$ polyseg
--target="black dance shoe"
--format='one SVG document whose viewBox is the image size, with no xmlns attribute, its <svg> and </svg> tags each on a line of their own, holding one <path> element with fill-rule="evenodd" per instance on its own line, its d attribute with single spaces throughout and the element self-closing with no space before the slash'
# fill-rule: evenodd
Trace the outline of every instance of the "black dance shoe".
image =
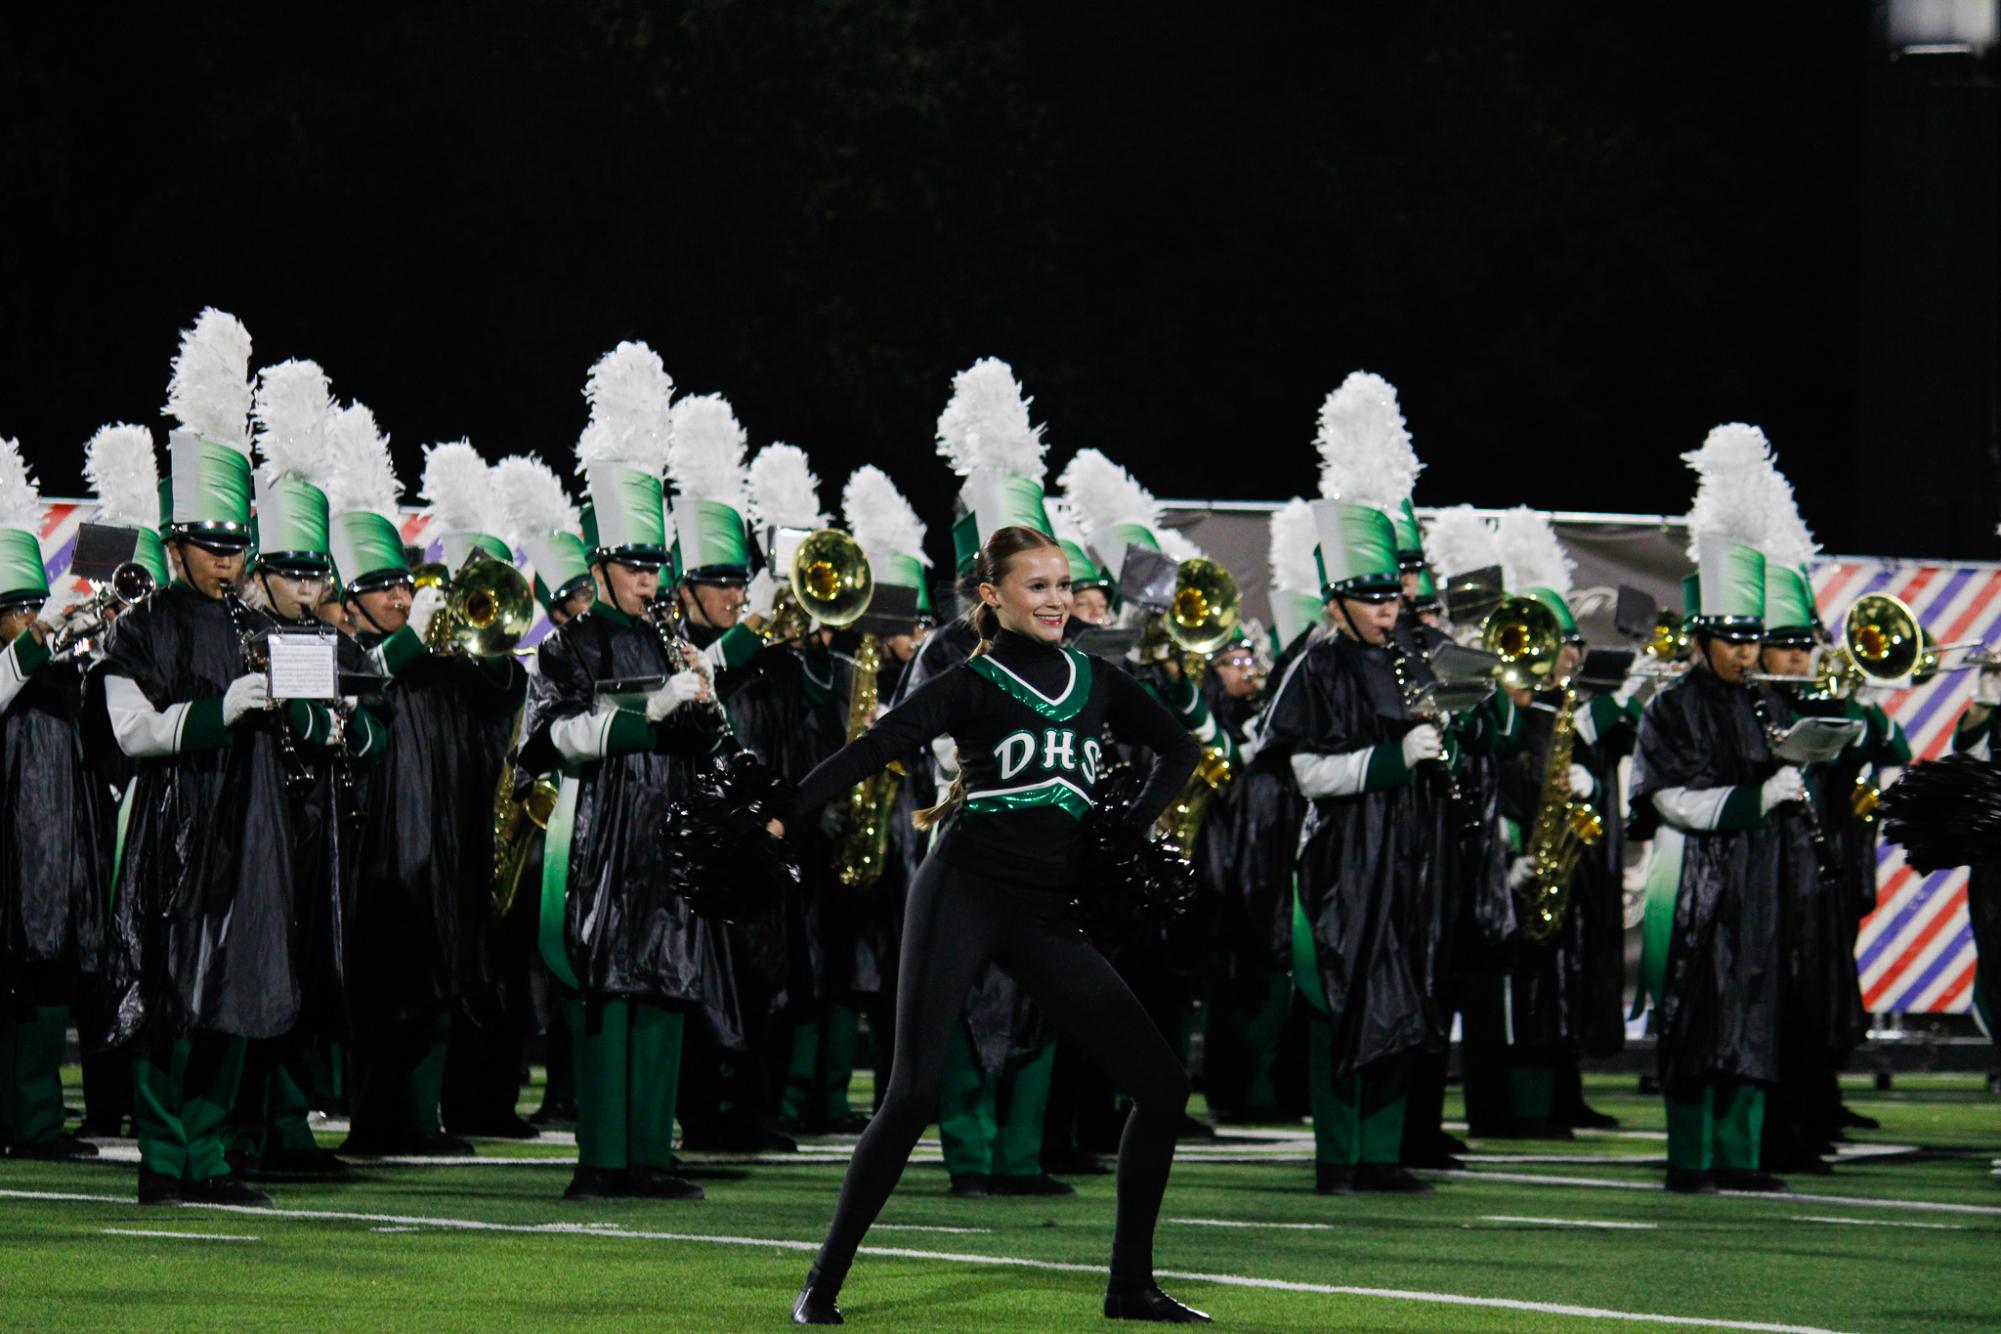
<svg viewBox="0 0 2001 1334">
<path fill-rule="evenodd" d="M 232 1176 L 224 1175 L 197 1182 L 183 1183 L 180 1190 L 180 1198 L 184 1203 L 197 1204 L 255 1206 L 269 1205 L 272 1199 L 264 1192 L 246 1184 Z"/>
<path fill-rule="evenodd" d="M 1401 1167 L 1390 1164 L 1365 1163 L 1356 1167 L 1354 1173 L 1354 1186 L 1357 1191 L 1366 1192 L 1419 1195 L 1433 1194 L 1435 1189 L 1431 1184 L 1416 1177 Z"/>
<path fill-rule="evenodd" d="M 153 1205 L 177 1203 L 181 1200 L 179 1179 L 161 1174 L 141 1166 L 139 1170 L 137 1201 L 140 1205 Z"/>
<path fill-rule="evenodd" d="M 836 1301 L 837 1292 L 824 1290 L 820 1284 L 818 1271 L 816 1267 L 809 1271 L 806 1282 L 795 1299 L 791 1311 L 792 1323 L 803 1325 L 838 1325 L 845 1323 Z"/>
<path fill-rule="evenodd" d="M 614 1198 L 627 1194 L 624 1174 L 617 1171 L 580 1166 L 576 1170 L 562 1198 L 572 1201 L 594 1201 Z"/>
<path fill-rule="evenodd" d="M 1108 1290 L 1104 1300 L 1104 1314 L 1106 1318 L 1150 1321 L 1164 1323 L 1210 1323 L 1211 1317 L 1168 1296 L 1153 1282 L 1139 1288 L 1124 1290 Z"/>
<path fill-rule="evenodd" d="M 1717 1185 L 1721 1190 L 1760 1193 L 1784 1193 L 1790 1190 L 1788 1185 L 1782 1180 L 1768 1172 L 1740 1170 L 1720 1170 L 1715 1173 Z"/>
<path fill-rule="evenodd" d="M 1059 1197 L 1075 1196 L 1075 1187 L 1044 1173 L 1029 1175 L 995 1175 L 989 1179 L 989 1191 L 995 1195 Z"/>
<path fill-rule="evenodd" d="M 1667 1171 L 1664 1186 L 1668 1192 L 1680 1194 L 1716 1194 L 1718 1189 L 1714 1174 L 1710 1172 L 1670 1167 Z"/>
<path fill-rule="evenodd" d="M 661 1199 L 702 1200 L 706 1194 L 700 1185 L 666 1169 L 644 1166 L 631 1168 L 627 1174 L 623 1193 L 628 1196 Z"/>
<path fill-rule="evenodd" d="M 1317 1163 L 1315 1170 L 1315 1193 L 1322 1195 L 1349 1195 L 1355 1191 L 1354 1168 L 1348 1165 L 1340 1164 Z"/>
</svg>

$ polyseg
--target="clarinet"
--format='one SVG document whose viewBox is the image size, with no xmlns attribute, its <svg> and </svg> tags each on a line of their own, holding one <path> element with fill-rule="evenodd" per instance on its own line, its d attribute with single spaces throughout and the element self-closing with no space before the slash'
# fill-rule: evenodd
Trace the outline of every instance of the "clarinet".
<svg viewBox="0 0 2001 1334">
<path fill-rule="evenodd" d="M 1799 805 L 1813 846 L 1817 880 L 1824 885 L 1831 883 L 1835 876 L 1825 832 L 1809 788 Z M 1776 743 L 1786 732 L 1772 718 L 1757 682 L 1746 682 L 1754 713 L 1769 743 Z"/>
<path fill-rule="evenodd" d="M 238 636 L 244 668 L 248 672 L 262 672 L 268 669 L 268 655 L 257 650 L 255 641 L 260 630 L 253 620 L 249 609 L 231 583 L 222 584 L 222 599 Z M 296 794 L 311 786 L 312 778 L 297 750 L 290 728 L 281 718 L 276 727 L 282 782 L 286 792 Z M 276 702 L 267 702 L 266 709 L 275 709 Z"/>
<path fill-rule="evenodd" d="M 696 650 L 677 632 L 678 618 L 673 600 L 664 594 L 657 594 L 648 603 L 650 621 L 667 661 L 667 669 L 670 676 L 686 668 L 688 654 Z M 711 676 L 710 681 L 711 692 L 707 704 L 714 712 L 720 734 L 729 753 L 740 749 L 732 724 Z"/>
<path fill-rule="evenodd" d="M 1412 679 L 1408 653 L 1391 637 L 1384 646 L 1389 653 L 1392 669 L 1406 712 L 1410 715 L 1437 728 L 1443 738 L 1450 719 L 1432 702 L 1424 702 L 1421 685 Z M 1478 810 L 1463 791 L 1451 764 L 1442 757 L 1436 762 L 1443 777 L 1442 787 L 1448 803 L 1456 817 L 1462 834 L 1470 834 L 1479 829 L 1481 822 Z"/>
</svg>

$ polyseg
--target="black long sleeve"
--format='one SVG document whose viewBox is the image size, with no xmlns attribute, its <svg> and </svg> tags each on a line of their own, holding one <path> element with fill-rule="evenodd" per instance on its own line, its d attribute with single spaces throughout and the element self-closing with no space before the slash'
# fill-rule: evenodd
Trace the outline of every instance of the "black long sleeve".
<svg viewBox="0 0 2001 1334">
<path fill-rule="evenodd" d="M 820 763 L 802 779 L 793 812 L 793 821 L 810 815 L 866 778 L 880 772 L 893 760 L 927 748 L 932 738 L 952 730 L 952 724 L 972 706 L 971 690 L 977 684 L 964 672 L 948 671 L 929 680 L 892 709 L 882 715 L 868 731 Z"/>
<path fill-rule="evenodd" d="M 1141 684 L 1121 669 L 1108 671 L 1109 685 L 1107 720 L 1119 740 L 1147 747 L 1154 757 L 1146 782 L 1134 802 L 1130 820 L 1136 827 L 1147 828 L 1167 809 L 1201 759 L 1201 746 L 1174 715 Z"/>
</svg>

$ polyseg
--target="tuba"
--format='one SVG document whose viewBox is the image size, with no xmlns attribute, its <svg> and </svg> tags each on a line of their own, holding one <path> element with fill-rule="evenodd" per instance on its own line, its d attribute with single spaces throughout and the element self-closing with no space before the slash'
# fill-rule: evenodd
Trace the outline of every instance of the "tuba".
<svg viewBox="0 0 2001 1334">
<path fill-rule="evenodd" d="M 490 659 L 508 654 L 534 624 L 534 600 L 527 579 L 511 564 L 476 550 L 452 577 L 439 584 L 431 583 L 431 566 L 421 567 L 414 580 L 420 586 L 442 586 L 447 600 L 434 617 L 426 633 L 426 645 L 433 653 Z"/>
</svg>

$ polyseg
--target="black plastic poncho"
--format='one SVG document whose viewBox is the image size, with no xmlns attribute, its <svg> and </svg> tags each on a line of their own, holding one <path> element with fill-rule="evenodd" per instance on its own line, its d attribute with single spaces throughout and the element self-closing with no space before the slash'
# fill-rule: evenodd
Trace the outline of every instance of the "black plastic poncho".
<svg viewBox="0 0 2001 1334">
<path fill-rule="evenodd" d="M 510 656 L 484 660 L 422 652 L 402 663 L 392 660 L 403 641 L 391 636 L 392 676 L 381 697 L 388 745 L 370 780 L 362 842 L 363 866 L 350 936 L 349 967 L 356 1015 L 372 1023 L 415 1019 L 462 998 L 484 998 L 498 986 L 491 942 L 494 810 L 496 793 L 525 686 L 525 669 Z M 383 646 L 384 637 L 369 632 L 358 637 L 365 649 Z"/>
<path fill-rule="evenodd" d="M 1631 778 L 1632 837 L 1654 837 L 1653 857 L 1678 859 L 1671 927 L 1663 959 L 1657 1027 L 1662 1085 L 1674 1093 L 1722 1076 L 1770 1082 L 1779 1076 L 1779 1028 L 1786 953 L 1782 932 L 1784 900 L 1816 892 L 1812 847 L 1798 815 L 1780 808 L 1744 830 L 1673 830 L 1662 824 L 1651 797 L 1666 789 L 1748 788 L 1754 790 L 1778 769 L 1754 711 L 1751 690 L 1763 691 L 1771 719 L 1784 720 L 1785 706 L 1767 686 L 1731 685 L 1701 665 L 1654 697 L 1642 716 Z M 1653 867 L 1655 876 L 1675 873 L 1673 863 Z"/>
<path fill-rule="evenodd" d="M 114 827 L 114 798 L 86 757 L 81 729 L 84 665 L 74 661 L 50 661 L 34 671 L 0 716 L 0 865 L 0 995 L 26 987 L 30 969 L 55 968 L 70 977 L 98 972 L 104 936 Z"/>
<path fill-rule="evenodd" d="M 198 1029 L 258 1039 L 282 1035 L 298 1024 L 302 1010 L 302 973 L 297 929 L 301 890 L 294 850 L 306 836 L 284 791 L 277 736 L 284 719 L 276 712 L 243 720 L 219 736 L 219 744 L 137 761 L 130 791 L 104 973 L 108 1012 L 100 1038 L 110 1046 L 177 1037 Z M 248 671 L 241 638 L 224 604 L 176 581 L 121 617 L 109 637 L 104 672 L 132 680 L 156 710 L 195 700 L 216 717 L 229 683 Z M 189 743 L 201 741 L 209 729 L 188 726 Z"/>
<path fill-rule="evenodd" d="M 1297 868 L 1297 894 L 1313 940 L 1320 985 L 1334 1030 L 1332 1054 L 1338 1078 L 1381 1059 L 1426 1047 L 1443 1026 L 1432 1005 L 1438 913 L 1452 859 L 1444 853 L 1452 832 L 1436 765 L 1426 765 L 1399 785 L 1311 801 Z M 1396 747 L 1416 723 L 1407 717 L 1388 650 L 1334 636 L 1309 648 L 1281 685 L 1268 716 L 1259 764 L 1284 765 L 1296 754 L 1337 754 L 1380 745 Z"/>
<path fill-rule="evenodd" d="M 726 1046 L 742 1047 L 742 1019 L 724 931 L 697 914 L 670 886 L 668 852 L 660 833 L 673 802 L 690 790 L 696 766 L 713 754 L 718 736 L 713 709 L 688 703 L 660 723 L 647 725 L 642 747 L 617 751 L 581 765 L 562 780 L 574 803 L 567 845 L 559 843 L 561 816 L 551 822 L 545 859 L 568 869 L 561 902 L 560 953 L 550 968 L 584 993 L 699 1004 Z M 682 667 L 670 664 L 653 627 L 601 605 L 559 627 L 539 647 L 541 684 L 523 736 L 545 736 L 550 723 L 595 711 L 600 681 L 663 676 Z M 550 906 L 545 899 L 543 954 L 551 955 Z"/>
</svg>

